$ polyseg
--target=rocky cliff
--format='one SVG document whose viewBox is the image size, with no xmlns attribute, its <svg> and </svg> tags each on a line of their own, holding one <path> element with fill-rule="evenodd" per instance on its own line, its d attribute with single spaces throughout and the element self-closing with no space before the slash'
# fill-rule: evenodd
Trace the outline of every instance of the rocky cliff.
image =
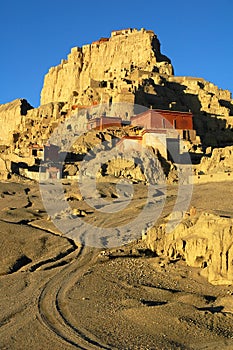
<svg viewBox="0 0 233 350">
<path fill-rule="evenodd" d="M 154 73 L 164 74 L 169 76 L 173 74 L 173 69 L 169 59 L 160 53 L 160 43 L 155 34 L 151 31 L 147 31 L 143 29 L 139 31 L 135 29 L 129 30 L 113 32 L 110 38 L 103 38 L 86 46 L 72 48 L 71 52 L 68 56 L 67 60 L 62 60 L 60 65 L 51 68 L 45 77 L 44 84 L 41 94 L 41 104 L 45 104 L 51 102 L 62 102 L 69 101 L 73 104 L 90 105 L 94 102 L 101 103 L 107 103 L 112 97 L 112 102 L 125 101 L 125 95 L 131 95 L 138 86 L 139 77 L 144 75 L 148 76 Z"/>
<path fill-rule="evenodd" d="M 156 35 L 151 31 L 143 29 L 139 30 L 133 29 L 118 31 L 113 31 L 110 38 L 103 38 L 91 44 L 73 48 L 68 56 L 67 60 L 62 60 L 58 66 L 51 68 L 45 77 L 44 84 L 41 94 L 41 104 L 61 102 L 66 103 L 67 110 L 104 103 L 109 105 L 108 115 L 113 115 L 117 114 L 126 119 L 129 114 L 134 114 L 133 110 L 126 113 L 115 109 L 117 102 L 126 102 L 148 107 L 184 111 L 192 111 L 194 115 L 194 126 L 204 147 L 212 146 L 219 147 L 232 144 L 233 136 L 231 130 L 233 126 L 233 102 L 230 92 L 217 87 L 216 85 L 201 78 L 174 76 L 170 59 L 161 54 L 159 41 Z"/>
<path fill-rule="evenodd" d="M 5 105 L 0 106 L 0 118 L 4 132 L 0 139 L 0 144 L 7 145 L 23 153 L 30 143 L 45 143 L 60 121 L 78 113 L 86 106 L 94 106 L 101 103 L 106 105 L 108 115 L 120 115 L 123 119 L 127 119 L 136 112 L 132 108 L 127 111 L 120 109 L 118 102 L 126 102 L 144 106 L 148 108 L 158 108 L 182 111 L 192 111 L 194 126 L 202 145 L 192 145 L 188 148 L 194 153 L 196 148 L 205 150 L 206 146 L 223 147 L 233 144 L 233 102 L 230 92 L 219 88 L 213 84 L 201 78 L 174 76 L 171 60 L 160 52 L 160 43 L 156 35 L 150 30 L 127 29 L 112 32 L 110 38 L 102 38 L 88 45 L 72 48 L 67 60 L 62 60 L 58 66 L 50 68 L 44 79 L 44 84 L 41 94 L 41 107 L 32 110 L 30 105 L 24 100 L 17 100 Z M 78 120 L 82 125 L 86 120 L 85 116 L 79 113 Z"/>
<path fill-rule="evenodd" d="M 0 105 L 0 119 L 1 129 L 0 144 L 4 145 L 7 144 L 12 143 L 13 139 L 13 133 L 17 127 L 21 124 L 27 113 L 27 111 L 33 108 L 25 99 L 18 99 L 6 104 Z"/>
</svg>

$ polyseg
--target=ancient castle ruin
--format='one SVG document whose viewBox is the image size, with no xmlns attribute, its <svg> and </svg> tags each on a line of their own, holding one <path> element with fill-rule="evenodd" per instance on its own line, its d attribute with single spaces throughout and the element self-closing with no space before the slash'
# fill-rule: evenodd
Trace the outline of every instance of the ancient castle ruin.
<svg viewBox="0 0 233 350">
<path fill-rule="evenodd" d="M 144 139 L 143 144 L 151 143 L 152 138 L 151 131 L 157 129 L 156 134 L 160 129 L 160 140 L 173 138 L 167 135 L 170 128 L 165 125 L 167 120 L 171 123 L 172 127 L 179 132 L 179 136 L 185 143 L 194 160 L 199 162 L 201 157 L 205 156 L 207 150 L 219 147 L 231 146 L 233 142 L 233 102 L 229 91 L 220 89 L 212 83 L 200 78 L 175 76 L 173 67 L 170 59 L 161 53 L 160 42 L 152 30 L 127 28 L 123 30 L 116 30 L 112 32 L 109 38 L 102 38 L 84 46 L 72 48 L 67 58 L 62 60 L 58 66 L 50 68 L 44 79 L 44 83 L 41 93 L 41 104 L 38 108 L 34 108 L 24 99 L 19 99 L 0 106 L 0 119 L 2 127 L 2 133 L 0 139 L 1 152 L 0 157 L 0 173 L 2 177 L 6 177 L 15 169 L 17 164 L 36 165 L 35 157 L 30 150 L 37 147 L 43 150 L 49 139 L 61 123 L 67 123 L 67 133 L 74 134 L 81 130 L 96 128 L 98 123 L 105 118 L 109 118 L 108 125 L 119 127 L 140 126 L 142 119 L 139 115 L 146 113 L 149 125 L 141 125 L 143 130 L 139 133 L 131 128 L 117 136 L 128 138 L 138 137 L 136 143 L 140 143 Z M 156 119 L 155 115 L 160 111 L 164 116 L 165 124 L 158 125 L 153 124 Z M 57 139 L 61 139 L 63 135 L 57 135 Z M 154 112 L 145 112 L 148 108 Z M 160 146 L 160 151 L 165 155 L 164 151 Z M 76 115 L 75 123 L 71 122 Z M 154 138 L 154 147 L 156 142 Z"/>
</svg>

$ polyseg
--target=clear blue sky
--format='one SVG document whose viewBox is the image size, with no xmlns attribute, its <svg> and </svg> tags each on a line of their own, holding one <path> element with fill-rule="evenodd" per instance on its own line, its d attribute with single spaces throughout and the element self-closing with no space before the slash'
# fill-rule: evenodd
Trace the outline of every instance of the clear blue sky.
<svg viewBox="0 0 233 350">
<path fill-rule="evenodd" d="M 40 93 L 45 75 L 50 67 L 59 64 L 61 59 L 66 57 L 72 47 L 90 43 L 102 36 L 109 36 L 112 30 L 131 27 L 151 29 L 157 34 L 161 44 L 161 51 L 171 59 L 175 70 L 175 75 L 185 75 L 202 77 L 224 89 L 228 89 L 233 93 L 233 27 L 232 23 L 233 9 L 233 0 L 197 0 L 193 1 L 181 0 L 155 0 L 143 1 L 119 0 L 115 1 L 43 0 L 2 0 L 0 9 L 0 36 L 1 40 L 0 73 L 1 80 L 0 103 L 5 103 L 17 98 L 25 98 L 35 107 L 39 105 Z"/>
</svg>

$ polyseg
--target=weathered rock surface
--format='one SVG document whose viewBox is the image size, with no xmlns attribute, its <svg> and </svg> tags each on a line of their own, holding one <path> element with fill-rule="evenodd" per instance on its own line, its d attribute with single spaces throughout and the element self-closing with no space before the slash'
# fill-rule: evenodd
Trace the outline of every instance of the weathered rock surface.
<svg viewBox="0 0 233 350">
<path fill-rule="evenodd" d="M 201 159 L 201 164 L 197 167 L 197 171 L 202 174 L 211 174 L 215 173 L 232 172 L 233 170 L 233 146 L 230 146 L 222 148 L 217 148 L 213 149 L 212 153 L 210 156 L 206 156 Z"/>
<path fill-rule="evenodd" d="M 63 110 L 64 106 L 64 103 L 50 103 L 28 111 L 27 114 L 22 121 L 18 132 L 15 133 L 15 148 L 19 154 L 27 156 L 29 151 L 29 144 L 35 144 L 42 145 L 46 143 L 49 138 L 54 130 L 65 118 L 66 114 Z"/>
<path fill-rule="evenodd" d="M 233 219 L 222 217 L 207 213 L 204 213 L 199 216 L 190 217 L 184 220 L 170 233 L 166 233 L 166 223 L 162 223 L 159 227 L 154 227 L 149 230 L 144 238 L 147 243 L 148 247 L 159 255 L 166 255 L 173 259 L 180 258 L 184 259 L 189 266 L 203 268 L 203 273 L 212 284 L 233 284 Z M 174 222 L 179 219 L 176 215 Z"/>
<path fill-rule="evenodd" d="M 138 84 L 136 82 L 140 76 L 156 73 L 171 75 L 173 71 L 170 60 L 160 52 L 160 44 L 156 36 L 153 32 L 142 29 L 140 31 L 132 30 L 125 34 L 123 30 L 119 35 L 112 34 L 111 38 L 80 47 L 76 47 L 71 50 L 67 60 L 62 60 L 61 64 L 56 67 L 52 67 L 45 77 L 44 84 L 41 94 L 41 104 L 60 101 L 70 101 L 74 104 L 91 105 L 94 101 L 101 102 L 109 102 L 110 95 L 113 97 L 112 102 L 126 101 L 131 102 L 126 99 L 126 94 L 133 95 L 131 93 Z M 136 77 L 133 79 L 132 74 Z"/>
<path fill-rule="evenodd" d="M 106 176 L 113 176 L 117 178 L 125 178 L 133 181 L 154 184 L 160 183 L 160 184 L 165 182 L 165 177 L 163 169 L 157 156 L 149 149 L 145 149 L 140 153 L 136 151 L 130 153 L 130 159 L 125 156 L 126 155 L 120 154 L 105 162 L 101 159 L 101 155 L 96 157 L 97 164 L 102 164 L 101 175 Z"/>
<path fill-rule="evenodd" d="M 82 106 L 90 106 L 102 103 L 109 105 L 108 115 L 119 115 L 127 120 L 129 113 L 133 114 L 133 110 L 125 112 L 117 109 L 116 103 L 123 102 L 157 108 L 185 111 L 191 110 L 194 115 L 194 126 L 201 141 L 206 146 L 220 147 L 233 143 L 233 136 L 231 129 L 233 125 L 233 102 L 231 94 L 228 90 L 219 89 L 216 85 L 201 78 L 174 76 L 170 59 L 161 54 L 159 40 L 153 32 L 144 29 L 138 30 L 134 29 L 127 31 L 119 31 L 116 36 L 114 31 L 110 38 L 100 40 L 91 44 L 73 48 L 68 56 L 67 60 L 62 60 L 61 64 L 50 69 L 44 80 L 44 84 L 41 94 L 41 104 L 60 101 L 66 102 L 69 108 L 78 109 Z"/>
<path fill-rule="evenodd" d="M 127 119 L 133 110 L 126 113 L 116 106 L 116 102 L 125 102 L 134 103 L 148 107 L 178 110 L 191 110 L 194 114 L 194 126 L 204 145 L 209 146 L 219 146 L 232 143 L 233 137 L 231 130 L 232 125 L 233 105 L 230 92 L 219 88 L 213 84 L 200 78 L 184 77 L 177 77 L 173 75 L 173 69 L 170 59 L 161 54 L 159 40 L 153 32 L 144 29 L 112 32 L 111 38 L 98 41 L 80 48 L 73 48 L 67 60 L 62 60 L 60 65 L 51 68 L 45 77 L 44 84 L 41 94 L 41 107 L 31 110 L 31 106 L 24 100 L 16 100 L 8 104 L 0 106 L 0 119 L 3 125 L 4 134 L 1 138 L 1 143 L 5 144 L 12 141 L 12 135 L 15 130 L 19 131 L 21 135 L 15 134 L 14 141 L 19 148 L 27 148 L 27 142 L 36 143 L 46 141 L 60 121 L 64 121 L 65 117 L 77 113 L 81 106 L 90 106 L 94 104 L 105 103 L 109 106 L 108 115 L 120 114 Z M 79 114 L 78 118 L 83 127 L 87 120 L 85 115 Z"/>
<path fill-rule="evenodd" d="M 13 143 L 13 136 L 12 136 L 14 132 L 19 126 L 27 113 L 27 111 L 33 108 L 25 99 L 18 99 L 6 104 L 0 105 L 0 119 L 1 129 L 0 144 L 5 145 L 7 145 Z"/>
<path fill-rule="evenodd" d="M 90 116 L 96 116 L 100 113 L 106 112 L 110 116 L 120 115 L 124 119 L 128 119 L 132 114 L 137 113 L 132 106 L 136 104 L 149 108 L 157 108 L 185 111 L 192 110 L 194 127 L 198 136 L 195 141 L 187 141 L 189 151 L 193 153 L 201 153 L 207 147 L 223 147 L 233 144 L 233 102 L 230 91 L 220 89 L 212 83 L 200 78 L 174 76 L 170 59 L 161 54 L 159 40 L 153 32 L 144 29 L 138 30 L 134 29 L 112 32 L 111 38 L 103 39 L 80 48 L 76 47 L 72 49 L 67 60 L 62 60 L 60 65 L 51 68 L 45 78 L 41 96 L 42 106 L 34 109 L 24 100 L 16 100 L 8 104 L 0 106 L 0 119 L 3 132 L 0 140 L 0 144 L 13 146 L 7 152 L 14 152 L 23 157 L 29 157 L 29 145 L 36 144 L 43 146 L 53 133 L 54 142 L 64 145 L 76 135 L 80 135 L 86 126 Z M 89 144 L 76 148 L 75 152 L 89 150 Z M 128 102 L 127 112 L 120 102 Z M 61 131 L 56 128 L 64 122 L 64 127 Z M 92 106 L 88 111 L 85 107 Z"/>
</svg>

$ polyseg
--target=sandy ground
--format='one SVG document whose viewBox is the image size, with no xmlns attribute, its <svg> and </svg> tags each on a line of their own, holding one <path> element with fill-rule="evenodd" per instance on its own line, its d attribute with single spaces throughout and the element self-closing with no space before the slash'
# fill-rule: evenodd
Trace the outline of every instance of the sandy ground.
<svg viewBox="0 0 233 350">
<path fill-rule="evenodd" d="M 31 349 L 39 350 L 46 349 L 165 349 L 233 349 L 233 314 L 229 306 L 233 297 L 233 286 L 213 286 L 200 276 L 200 269 L 187 267 L 183 261 L 174 262 L 162 257 L 155 257 L 143 250 L 140 241 L 114 250 L 110 258 L 102 253 L 100 248 L 85 247 L 69 238 L 60 236 L 59 231 L 48 218 L 42 202 L 38 185 L 29 181 L 20 182 L 0 183 L 0 237 L 1 241 L 0 292 L 0 349 L 18 350 Z M 122 215 L 101 217 L 97 215 L 80 197 L 74 184 L 66 184 L 64 188 L 71 207 L 82 212 L 83 219 L 89 222 L 108 226 L 126 222 L 139 213 L 145 202 L 147 193 L 144 186 L 137 185 L 132 203 Z M 199 211 L 207 211 L 233 217 L 233 184 L 228 182 L 197 185 L 193 190 L 192 203 Z M 168 190 L 166 204 L 162 216 L 170 212 L 177 193 L 176 186 L 171 186 Z M 102 197 L 108 200 L 115 198 L 114 184 L 100 184 L 99 190 Z M 142 254 L 133 254 L 134 250 Z"/>
</svg>

